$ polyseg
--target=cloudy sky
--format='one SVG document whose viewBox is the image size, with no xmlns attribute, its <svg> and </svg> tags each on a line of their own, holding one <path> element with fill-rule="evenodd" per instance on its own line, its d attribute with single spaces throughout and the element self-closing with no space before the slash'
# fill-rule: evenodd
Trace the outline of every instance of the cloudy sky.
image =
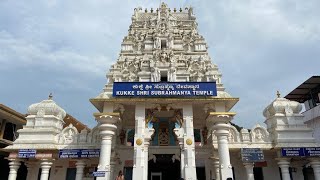
<svg viewBox="0 0 320 180">
<path fill-rule="evenodd" d="M 110 66 L 116 59 L 120 50 L 120 44 L 129 27 L 134 8 L 140 6 L 144 8 L 159 7 L 159 0 L 119 0 L 115 1 L 107 0 L 80 0 L 76 1 L 66 0 L 34 0 L 22 1 L 0 0 L 0 102 L 20 112 L 25 113 L 29 105 L 47 98 L 51 91 L 54 95 L 54 100 L 70 114 L 91 127 L 96 124 L 92 114 L 97 110 L 90 104 L 89 99 L 98 95 L 106 82 L 105 74 Z M 299 0 L 266 0 L 262 1 L 250 0 L 196 0 L 192 1 L 166 0 L 171 8 L 178 7 L 193 6 L 199 26 L 199 32 L 205 37 L 208 44 L 210 55 L 223 74 L 223 82 L 228 91 L 232 96 L 240 98 L 240 102 L 232 110 L 238 113 L 233 122 L 239 125 L 250 128 L 257 123 L 263 124 L 264 119 L 262 115 L 263 109 L 275 99 L 277 89 L 284 96 L 312 75 L 320 75 L 320 10 L 320 1 L 316 0 L 303 1 Z"/>
</svg>

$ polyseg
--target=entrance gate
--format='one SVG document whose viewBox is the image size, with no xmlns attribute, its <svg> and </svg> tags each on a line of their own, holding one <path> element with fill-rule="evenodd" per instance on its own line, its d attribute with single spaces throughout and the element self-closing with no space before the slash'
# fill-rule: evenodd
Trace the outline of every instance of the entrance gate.
<svg viewBox="0 0 320 180">
<path fill-rule="evenodd" d="M 173 160 L 172 158 L 173 154 L 155 154 L 156 157 L 155 160 L 150 160 L 148 163 L 148 180 L 176 180 L 180 178 L 180 161 L 179 161 L 175 159 Z"/>
</svg>

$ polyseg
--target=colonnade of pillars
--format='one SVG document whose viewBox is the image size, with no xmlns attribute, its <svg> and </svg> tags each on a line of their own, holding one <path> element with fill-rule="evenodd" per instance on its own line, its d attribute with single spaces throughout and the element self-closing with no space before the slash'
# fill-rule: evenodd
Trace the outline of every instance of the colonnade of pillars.
<svg viewBox="0 0 320 180">
<path fill-rule="evenodd" d="M 291 159 L 289 158 L 279 158 L 275 159 L 278 160 L 278 164 L 281 170 L 282 180 L 291 180 L 290 175 L 289 166 L 290 168 L 290 163 Z M 314 175 L 314 179 L 316 180 L 320 180 L 320 159 L 314 158 L 310 158 L 309 161 L 310 161 L 310 165 L 313 169 Z"/>
<path fill-rule="evenodd" d="M 32 171 L 32 168 L 36 167 L 38 163 L 41 166 L 39 166 L 41 169 L 40 180 L 49 180 L 49 176 L 51 167 L 52 167 L 53 163 L 51 159 L 43 159 L 39 162 L 31 161 L 33 162 L 26 161 L 26 165 L 28 170 L 27 179 L 27 180 L 36 179 L 38 174 L 38 170 L 37 169 L 36 173 Z M 10 169 L 9 173 L 8 180 L 15 180 L 17 179 L 18 169 L 20 168 L 22 160 L 20 159 L 9 159 L 9 167 Z M 84 173 L 84 169 L 86 165 L 86 164 L 84 160 L 77 160 L 76 165 L 76 176 L 75 180 L 82 180 Z"/>
<path fill-rule="evenodd" d="M 290 168 L 290 158 L 277 158 L 278 164 L 281 170 L 281 175 L 283 180 L 291 180 L 290 177 L 289 166 Z M 40 180 L 49 180 L 49 173 L 52 166 L 52 161 L 48 159 L 44 159 L 39 162 L 41 170 Z M 21 163 L 21 159 L 9 159 L 9 168 L 10 168 L 8 180 L 16 180 L 17 176 L 18 170 L 20 167 Z M 313 158 L 315 159 L 309 159 L 311 167 L 313 168 L 314 175 L 314 179 L 316 180 L 320 180 L 320 159 L 319 159 Z M 85 161 L 83 160 L 78 160 L 76 163 L 76 180 L 82 180 L 84 173 L 84 169 L 86 165 Z M 215 179 L 216 180 L 222 180 L 220 177 L 219 161 L 218 158 L 212 158 L 212 172 Z M 244 166 L 246 171 L 247 179 L 248 180 L 254 180 L 254 172 L 253 174 L 254 163 L 243 163 Z M 28 179 L 33 179 L 37 178 L 32 176 L 37 176 L 37 173 L 33 173 L 31 172 L 31 168 L 35 166 L 38 162 L 28 162 L 26 163 L 28 170 L 27 180 Z"/>
<path fill-rule="evenodd" d="M 291 159 L 289 158 L 277 158 L 277 163 L 280 168 L 282 179 L 283 180 L 291 180 L 290 175 L 289 166 L 290 168 L 290 163 Z M 312 158 L 308 160 L 310 165 L 313 169 L 314 175 L 314 179 L 316 180 L 320 180 L 320 159 L 318 158 Z M 212 168 L 212 173 L 215 180 L 223 180 L 220 178 L 219 159 L 217 158 L 211 158 L 212 162 L 211 166 Z M 249 163 L 245 162 L 247 163 L 243 163 L 244 168 L 245 166 L 247 180 L 254 180 L 254 173 L 253 169 L 254 167 L 254 163 Z"/>
</svg>

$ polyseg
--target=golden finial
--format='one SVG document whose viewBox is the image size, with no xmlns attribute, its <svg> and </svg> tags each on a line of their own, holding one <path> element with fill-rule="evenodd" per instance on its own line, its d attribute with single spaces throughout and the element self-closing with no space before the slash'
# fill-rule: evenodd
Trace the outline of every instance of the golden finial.
<svg viewBox="0 0 320 180">
<path fill-rule="evenodd" d="M 48 100 L 52 100 L 53 96 L 51 92 L 48 97 Z"/>
<path fill-rule="evenodd" d="M 280 94 L 281 95 L 279 91 L 277 91 L 277 97 L 280 98 Z"/>
</svg>

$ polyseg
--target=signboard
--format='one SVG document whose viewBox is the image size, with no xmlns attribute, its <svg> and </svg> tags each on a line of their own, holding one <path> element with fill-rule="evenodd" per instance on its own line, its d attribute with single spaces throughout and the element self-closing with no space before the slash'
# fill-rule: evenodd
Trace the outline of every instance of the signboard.
<svg viewBox="0 0 320 180">
<path fill-rule="evenodd" d="M 114 82 L 113 87 L 113 96 L 118 97 L 157 97 L 161 96 L 163 97 L 192 96 L 217 96 L 216 82 Z"/>
<path fill-rule="evenodd" d="M 264 161 L 264 156 L 263 151 L 259 148 L 242 148 L 241 151 L 242 161 L 245 162 L 259 162 Z"/>
<path fill-rule="evenodd" d="M 59 150 L 59 158 L 92 158 L 99 157 L 100 155 L 100 149 L 61 149 L 63 150 Z"/>
<path fill-rule="evenodd" d="M 95 177 L 105 177 L 105 173 L 107 172 L 104 171 L 95 171 L 97 172 L 93 172 L 92 175 Z"/>
<path fill-rule="evenodd" d="M 281 155 L 284 156 L 293 157 L 300 156 L 304 156 L 304 148 L 299 148 L 300 147 L 296 148 L 282 148 L 281 151 Z"/>
<path fill-rule="evenodd" d="M 305 149 L 304 152 L 305 152 L 305 156 L 320 156 L 320 147 L 306 147 L 308 148 L 303 148 Z"/>
<path fill-rule="evenodd" d="M 35 158 L 36 154 L 36 150 L 34 149 L 20 149 L 18 152 L 18 157 L 21 158 Z"/>
</svg>

